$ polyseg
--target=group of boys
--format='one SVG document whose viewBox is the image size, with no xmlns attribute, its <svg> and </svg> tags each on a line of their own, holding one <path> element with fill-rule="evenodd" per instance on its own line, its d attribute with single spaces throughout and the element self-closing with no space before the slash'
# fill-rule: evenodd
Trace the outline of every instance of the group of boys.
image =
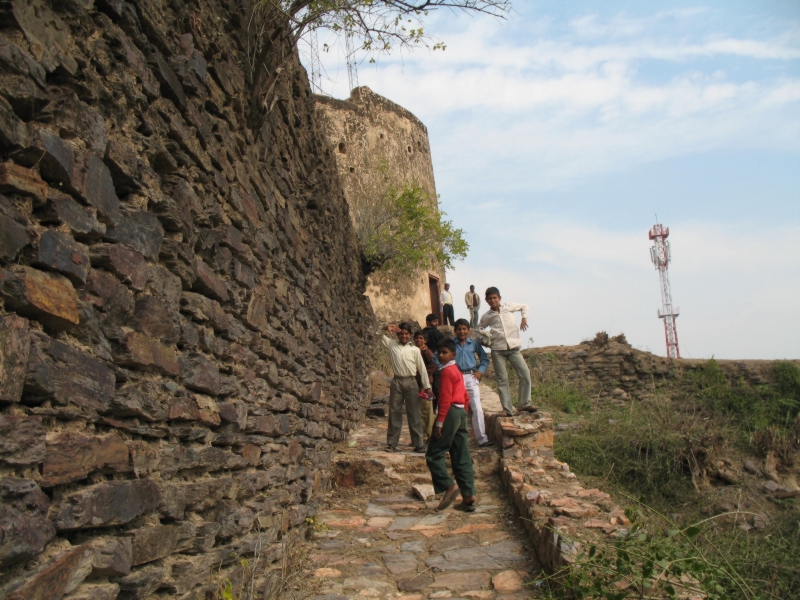
<svg viewBox="0 0 800 600">
<path fill-rule="evenodd" d="M 410 323 L 384 326 L 387 332 L 396 334 L 396 340 L 383 335 L 383 343 L 388 348 L 394 375 L 390 388 L 387 451 L 396 453 L 402 427 L 402 413 L 404 404 L 414 452 L 425 453 L 435 492 L 445 494 L 437 508 L 443 510 L 452 504 L 460 490 L 463 502 L 456 508 L 469 512 L 474 512 L 476 500 L 473 469 L 468 447 L 467 410 L 471 412 L 473 432 L 480 447 L 492 445 L 485 432 L 484 416 L 480 400 L 480 381 L 489 364 L 489 359 L 481 344 L 470 337 L 471 323 L 465 319 L 455 321 L 454 338 L 447 338 L 438 330 L 438 315 L 432 314 L 427 316 L 425 329 L 413 332 Z M 536 411 L 530 402 L 531 394 L 530 372 L 521 353 L 520 329 L 527 330 L 527 305 L 502 302 L 498 288 L 492 286 L 486 290 L 485 299 L 490 308 L 477 323 L 478 328 L 489 329 L 491 354 L 503 411 L 510 416 L 515 413 L 511 400 L 506 362 L 510 362 L 520 380 L 518 411 Z M 444 457 L 449 452 L 455 483 L 448 473 Z M 522 313 L 521 325 L 517 327 L 514 312 Z M 477 305 L 471 298 L 470 313 L 473 321 L 477 320 L 471 310 Z M 476 296 L 473 285 L 470 292 Z"/>
</svg>

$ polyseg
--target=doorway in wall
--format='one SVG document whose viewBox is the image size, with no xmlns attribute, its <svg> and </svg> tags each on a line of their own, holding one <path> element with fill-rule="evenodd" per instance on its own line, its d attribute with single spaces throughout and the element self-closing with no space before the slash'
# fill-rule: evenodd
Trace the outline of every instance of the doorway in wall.
<svg viewBox="0 0 800 600">
<path fill-rule="evenodd" d="M 439 279 L 429 275 L 429 285 L 431 304 L 431 313 L 438 315 L 441 323 L 442 314 L 441 316 L 440 296 Z"/>
</svg>

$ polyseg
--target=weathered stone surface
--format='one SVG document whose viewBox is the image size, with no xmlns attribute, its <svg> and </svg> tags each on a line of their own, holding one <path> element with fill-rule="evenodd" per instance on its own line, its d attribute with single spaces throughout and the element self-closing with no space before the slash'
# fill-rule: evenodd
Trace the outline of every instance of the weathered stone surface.
<svg viewBox="0 0 800 600">
<path fill-rule="evenodd" d="M 0 163 L 0 193 L 13 194 L 17 194 L 31 197 L 35 203 L 43 203 L 47 195 L 47 186 L 41 179 L 38 174 L 31 170 L 9 162 L 10 163 Z"/>
<path fill-rule="evenodd" d="M 60 554 L 40 567 L 26 574 L 21 578 L 9 584 L 4 590 L 6 600 L 55 600 L 75 589 L 91 571 L 93 551 L 90 546 L 85 545 L 73 548 Z"/>
<path fill-rule="evenodd" d="M 143 600 L 151 595 L 161 584 L 165 580 L 167 573 L 165 567 L 155 566 L 147 566 L 115 580 L 120 589 L 120 598 L 126 600 Z"/>
<path fill-rule="evenodd" d="M 218 404 L 219 413 L 222 422 L 227 423 L 235 423 L 241 431 L 246 428 L 247 422 L 247 407 L 245 403 L 241 401 L 234 400 L 227 402 Z"/>
<path fill-rule="evenodd" d="M 0 478 L 0 496 L 3 500 L 0 510 L 0 566 L 5 567 L 21 561 L 29 560 L 39 554 L 55 535 L 55 531 L 47 516 L 50 500 L 33 481 L 14 477 Z"/>
<path fill-rule="evenodd" d="M 24 122 L 17 117 L 11 105 L 4 97 L 0 97 L 0 147 L 7 150 L 15 150 L 27 146 L 29 141 L 28 132 Z M 9 46 L 0 43 L 0 48 Z"/>
<path fill-rule="evenodd" d="M 434 577 L 428 573 L 421 573 L 415 576 L 397 580 L 397 588 L 402 591 L 420 591 L 434 583 Z"/>
<path fill-rule="evenodd" d="M 94 550 L 92 565 L 92 577 L 118 577 L 126 575 L 130 572 L 132 564 L 132 538 L 125 536 L 103 536 L 92 540 L 91 545 Z"/>
<path fill-rule="evenodd" d="M 180 332 L 173 320 L 173 315 L 163 301 L 153 295 L 140 295 L 136 300 L 132 318 L 129 323 L 131 327 L 168 345 L 173 344 L 180 338 Z"/>
<path fill-rule="evenodd" d="M 182 383 L 188 388 L 200 392 L 215 395 L 219 394 L 220 388 L 219 369 L 210 361 L 201 354 L 195 353 L 181 357 L 180 362 L 180 368 Z"/>
<path fill-rule="evenodd" d="M 72 146 L 49 129 L 32 123 L 30 142 L 30 146 L 14 155 L 16 161 L 28 167 L 37 167 L 43 179 L 52 183 L 54 187 L 65 186 L 69 190 L 73 189 L 72 180 L 75 170 L 75 154 Z"/>
<path fill-rule="evenodd" d="M 30 236 L 27 229 L 4 214 L 0 214 L 0 259 L 8 261 L 13 260 L 17 257 L 19 251 L 30 243 Z"/>
<path fill-rule="evenodd" d="M 65 495 L 52 510 L 51 518 L 57 530 L 72 530 L 119 525 L 130 521 L 140 514 L 154 510 L 158 505 L 160 497 L 158 486 L 150 480 L 134 480 L 103 483 Z"/>
<path fill-rule="evenodd" d="M 58 432 L 47 435 L 47 454 L 43 467 L 43 485 L 48 487 L 85 478 L 91 473 L 97 471 L 120 473 L 131 471 L 127 445 L 115 434 L 104 436 L 88 436 L 75 432 Z"/>
<path fill-rule="evenodd" d="M 41 235 L 35 265 L 57 271 L 68 277 L 74 284 L 79 285 L 85 283 L 90 265 L 88 253 L 86 247 L 63 234 L 53 230 L 48 230 Z"/>
<path fill-rule="evenodd" d="M 177 420 L 198 421 L 211 426 L 216 426 L 220 424 L 220 416 L 216 401 L 209 397 L 199 394 L 191 394 L 190 396 L 174 398 L 171 400 L 168 412 L 168 418 L 172 420 Z"/>
<path fill-rule="evenodd" d="M 195 271 L 197 276 L 194 283 L 194 289 L 217 300 L 225 301 L 229 298 L 226 285 L 223 279 L 218 276 L 212 269 L 201 260 L 197 259 L 195 263 Z"/>
<path fill-rule="evenodd" d="M 80 205 L 69 196 L 63 195 L 54 197 L 48 198 L 48 209 L 41 220 L 45 223 L 62 223 L 68 226 L 76 238 L 92 240 L 101 237 L 106 231 L 105 225 L 99 222 L 92 211 Z"/>
<path fill-rule="evenodd" d="M 169 375 L 177 376 L 180 372 L 180 368 L 176 351 L 171 347 L 163 345 L 146 335 L 136 332 L 131 332 L 125 335 L 123 342 L 124 348 L 117 357 L 120 363 L 129 366 L 146 370 L 154 369 Z"/>
<path fill-rule="evenodd" d="M 26 466 L 43 461 L 46 455 L 45 438 L 45 432 L 41 417 L 35 416 L 22 416 L 0 415 L 0 462 L 11 465 Z"/>
<path fill-rule="evenodd" d="M 461 590 L 474 590 L 488 588 L 490 584 L 490 574 L 487 572 L 467 572 L 465 573 L 451 573 L 437 574 L 435 577 L 435 582 L 429 586 L 436 589 Z"/>
<path fill-rule="evenodd" d="M 119 596 L 120 586 L 115 583 L 85 583 L 80 586 L 72 593 L 64 597 L 64 600 L 114 600 Z"/>
<path fill-rule="evenodd" d="M 143 290 L 147 284 L 148 278 L 146 261 L 142 255 L 134 250 L 123 245 L 106 244 L 94 245 L 90 250 L 90 257 L 93 267 L 98 267 L 106 269 L 115 274 L 124 281 L 129 283 L 135 290 Z"/>
<path fill-rule="evenodd" d="M 143 381 L 137 383 L 124 386 L 117 391 L 109 406 L 110 413 L 118 417 L 135 417 L 150 422 L 166 421 L 167 414 L 163 404 L 166 395 L 161 385 L 157 382 Z"/>
<path fill-rule="evenodd" d="M 22 394 L 25 374 L 27 367 L 30 345 L 28 321 L 15 315 L 9 315 L 0 318 L 0 402 L 19 402 Z"/>
<path fill-rule="evenodd" d="M 107 225 L 118 225 L 122 219 L 120 204 L 109 169 L 98 156 L 93 153 L 88 153 L 85 158 L 85 166 L 78 183 L 77 187 L 82 198 L 97 210 L 100 217 Z"/>
<path fill-rule="evenodd" d="M 2 277 L 0 295 L 5 301 L 7 307 L 23 315 L 36 319 L 52 330 L 60 331 L 78 324 L 80 320 L 77 305 L 76 292 L 70 281 L 59 275 L 47 273 L 28 267 L 17 266 L 9 270 L 4 270 L 0 275 Z"/>
<path fill-rule="evenodd" d="M 120 141 L 114 140 L 109 140 L 104 161 L 110 171 L 115 188 L 120 193 L 125 193 L 139 190 L 141 186 L 139 179 L 139 161 L 134 150 L 126 144 Z"/>
<path fill-rule="evenodd" d="M 131 531 L 133 546 L 132 562 L 134 566 L 153 561 L 190 546 L 195 538 L 195 526 L 191 523 L 184 523 L 179 525 L 166 525 L 143 528 Z"/>
<path fill-rule="evenodd" d="M 164 234 L 163 229 L 158 219 L 153 213 L 137 211 L 133 212 L 120 213 L 119 225 L 109 228 L 105 237 L 111 240 L 126 244 L 151 260 L 158 260 L 159 253 Z"/>
<path fill-rule="evenodd" d="M 37 334 L 33 336 L 25 383 L 23 401 L 32 404 L 48 399 L 59 405 L 67 405 L 72 404 L 81 408 L 105 412 L 115 392 L 115 380 L 114 373 L 108 365 L 71 346 L 51 339 L 41 334 Z"/>
</svg>

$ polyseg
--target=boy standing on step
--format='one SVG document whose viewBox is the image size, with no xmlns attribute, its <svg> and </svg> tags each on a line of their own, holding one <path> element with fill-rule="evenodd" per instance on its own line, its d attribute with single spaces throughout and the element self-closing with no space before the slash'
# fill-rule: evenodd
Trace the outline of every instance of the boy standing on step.
<svg viewBox="0 0 800 600">
<path fill-rule="evenodd" d="M 451 505 L 460 490 L 462 498 L 461 508 L 468 512 L 474 512 L 476 500 L 473 466 L 468 447 L 468 437 L 466 407 L 470 401 L 461 374 L 455 361 L 456 345 L 452 339 L 446 339 L 439 343 L 438 358 L 441 365 L 438 413 L 426 455 L 426 462 L 431 473 L 435 493 L 446 492 L 436 509 L 442 511 Z M 450 455 L 455 483 L 448 473 L 445 457 L 446 452 Z"/>
<path fill-rule="evenodd" d="M 396 452 L 402 428 L 403 403 L 405 407 L 414 452 L 421 453 L 425 451 L 420 406 L 419 389 L 417 383 L 418 374 L 424 391 L 431 393 L 427 372 L 419 349 L 412 342 L 412 326 L 402 322 L 399 326 L 391 324 L 384 327 L 385 331 L 397 334 L 397 341 L 382 335 L 383 344 L 389 351 L 394 376 L 390 388 L 388 429 L 387 434 L 387 451 Z"/>
<path fill-rule="evenodd" d="M 528 305 L 501 301 L 500 291 L 495 287 L 488 287 L 485 293 L 485 299 L 490 308 L 480 319 L 479 328 L 490 328 L 492 361 L 496 375 L 497 389 L 503 409 L 509 416 L 513 416 L 514 410 L 511 400 L 508 374 L 506 368 L 506 361 L 510 362 L 519 379 L 518 407 L 520 411 L 535 412 L 536 408 L 531 405 L 531 378 L 528 366 L 520 352 L 522 344 L 520 337 L 520 330 L 525 331 L 527 327 Z M 520 312 L 522 317 L 520 327 L 516 323 L 514 312 Z"/>
</svg>

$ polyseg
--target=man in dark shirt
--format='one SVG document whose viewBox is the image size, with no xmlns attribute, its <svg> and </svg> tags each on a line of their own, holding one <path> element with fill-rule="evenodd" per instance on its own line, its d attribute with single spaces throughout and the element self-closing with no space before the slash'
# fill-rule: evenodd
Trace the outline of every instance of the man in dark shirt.
<svg viewBox="0 0 800 600">
<path fill-rule="evenodd" d="M 431 313 L 426 318 L 426 327 L 422 330 L 425 335 L 428 349 L 438 349 L 438 345 L 445 337 L 438 329 L 439 323 L 439 319 L 438 315 Z"/>
</svg>

